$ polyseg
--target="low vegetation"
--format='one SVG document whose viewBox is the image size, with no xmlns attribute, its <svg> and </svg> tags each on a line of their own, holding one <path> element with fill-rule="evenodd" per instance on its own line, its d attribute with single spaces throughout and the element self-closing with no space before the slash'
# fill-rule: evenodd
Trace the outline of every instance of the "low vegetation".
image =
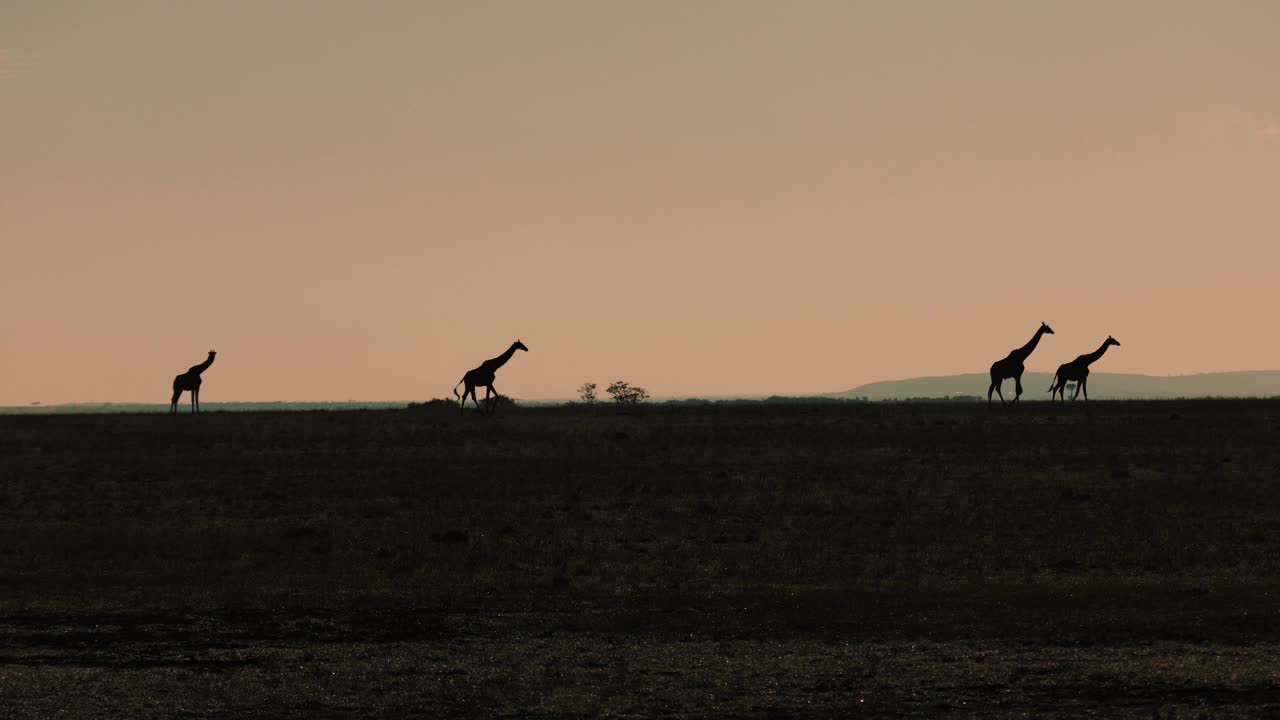
<svg viewBox="0 0 1280 720">
<path fill-rule="evenodd" d="M 649 393 L 645 388 L 639 387 L 622 380 L 618 380 L 612 383 L 606 388 L 606 392 L 610 395 L 617 404 L 625 406 L 639 405 L 649 399 Z"/>
</svg>

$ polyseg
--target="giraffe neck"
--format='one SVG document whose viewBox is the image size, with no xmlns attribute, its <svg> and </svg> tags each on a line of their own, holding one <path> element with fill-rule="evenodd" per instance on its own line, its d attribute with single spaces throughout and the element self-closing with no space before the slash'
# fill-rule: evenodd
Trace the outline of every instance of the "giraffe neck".
<svg viewBox="0 0 1280 720">
<path fill-rule="evenodd" d="M 215 359 L 211 356 L 204 362 L 189 369 L 189 373 L 196 375 L 200 375 L 212 365 Z"/>
<path fill-rule="evenodd" d="M 1101 347 L 1095 352 L 1083 356 L 1086 365 L 1091 364 L 1099 359 L 1106 351 L 1109 345 L 1104 341 Z"/>
<path fill-rule="evenodd" d="M 501 355 L 487 362 L 490 369 L 495 370 L 503 366 L 513 355 L 516 350 L 514 343 L 508 350 Z"/>
<path fill-rule="evenodd" d="M 1015 351 L 1015 355 L 1021 360 L 1025 360 L 1035 348 L 1039 341 L 1043 333 L 1043 328 L 1037 330 L 1032 339 L 1025 345 L 1021 348 Z"/>
</svg>

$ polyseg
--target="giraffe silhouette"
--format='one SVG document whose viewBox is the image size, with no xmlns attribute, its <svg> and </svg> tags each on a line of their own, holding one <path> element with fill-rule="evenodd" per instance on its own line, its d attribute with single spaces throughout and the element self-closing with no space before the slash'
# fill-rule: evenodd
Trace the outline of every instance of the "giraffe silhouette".
<svg viewBox="0 0 1280 720">
<path fill-rule="evenodd" d="M 203 363 L 193 366 L 185 373 L 178 375 L 174 378 L 170 414 L 177 414 L 177 404 L 183 391 L 191 391 L 192 413 L 199 412 L 199 391 L 202 383 L 201 374 L 213 364 L 217 351 L 210 350 L 207 358 Z"/>
<path fill-rule="evenodd" d="M 1001 392 L 1001 386 L 1004 380 L 1010 378 L 1015 379 L 1016 387 L 1015 400 L 1008 405 L 1020 404 L 1020 397 L 1022 393 L 1021 378 L 1025 369 L 1024 362 L 1035 348 L 1043 334 L 1054 334 L 1053 330 L 1043 322 L 1030 341 L 1023 346 L 1012 351 L 1003 359 L 996 362 L 992 365 L 990 370 L 991 384 L 988 390 L 988 403 L 991 408 L 991 396 L 993 391 L 999 395 L 1003 406 L 1006 405 Z"/>
<path fill-rule="evenodd" d="M 497 370 L 507 363 L 517 350 L 528 351 L 527 347 L 518 339 L 500 356 L 483 362 L 480 366 L 466 373 L 453 390 L 454 394 L 458 397 L 457 386 L 465 384 L 464 392 L 459 396 L 461 400 L 460 411 L 464 411 L 466 398 L 469 393 L 480 412 L 491 412 L 490 405 L 490 397 L 497 393 L 493 384 Z M 482 411 L 474 389 L 479 386 L 487 387 L 485 407 Z"/>
<path fill-rule="evenodd" d="M 1072 403 L 1083 392 L 1087 404 L 1087 378 L 1090 371 L 1089 366 L 1100 359 L 1110 345 L 1120 346 L 1119 342 L 1109 335 L 1096 352 L 1078 356 L 1075 360 L 1061 365 L 1056 372 L 1050 390 L 1052 403 L 1056 394 L 1061 397 L 1062 402 L 1066 402 L 1065 397 L 1066 385 L 1067 381 L 1073 381 L 1077 384 L 1072 399 Z"/>
</svg>

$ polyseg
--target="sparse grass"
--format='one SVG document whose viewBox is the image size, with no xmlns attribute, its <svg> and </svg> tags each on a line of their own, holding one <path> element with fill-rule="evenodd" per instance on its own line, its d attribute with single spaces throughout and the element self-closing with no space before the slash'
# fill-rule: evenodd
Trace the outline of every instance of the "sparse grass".
<svg viewBox="0 0 1280 720">
<path fill-rule="evenodd" d="M 744 406 L 511 408 L 491 419 L 430 408 L 402 411 L 0 417 L 0 704 L 5 716 L 274 715 L 678 716 L 687 717 L 859 714 L 871 716 L 1242 715 L 1280 711 L 1280 485 L 1280 402 L 1097 403 L 1065 409 L 1036 405 L 1005 413 L 967 404 Z"/>
</svg>

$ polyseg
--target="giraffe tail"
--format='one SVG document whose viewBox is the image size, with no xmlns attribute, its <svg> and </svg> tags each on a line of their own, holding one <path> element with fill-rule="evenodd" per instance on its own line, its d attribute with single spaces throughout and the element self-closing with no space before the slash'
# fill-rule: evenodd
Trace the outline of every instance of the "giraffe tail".
<svg viewBox="0 0 1280 720">
<path fill-rule="evenodd" d="M 1055 373 L 1050 387 L 1048 392 L 1054 392 L 1057 388 L 1059 380 L 1057 379 L 1059 378 L 1058 373 Z"/>
<path fill-rule="evenodd" d="M 460 380 L 458 384 L 454 387 L 453 391 L 455 395 L 455 397 L 461 397 L 457 392 L 457 387 L 461 385 L 463 382 L 463 380 Z"/>
</svg>

